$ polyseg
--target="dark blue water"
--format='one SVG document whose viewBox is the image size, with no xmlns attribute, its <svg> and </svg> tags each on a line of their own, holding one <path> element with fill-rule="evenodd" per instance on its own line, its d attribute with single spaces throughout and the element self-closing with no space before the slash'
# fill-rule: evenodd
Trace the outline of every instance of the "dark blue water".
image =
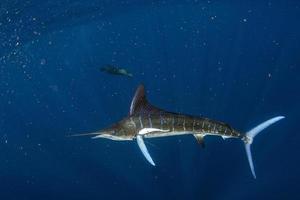
<svg viewBox="0 0 300 200">
<path fill-rule="evenodd" d="M 299 149 L 300 75 L 300 2 L 292 0 L 248 1 L 90 1 L 70 0 L 66 1 L 2 0 L 0 7 L 0 199 L 6 200 L 63 199 L 257 199 L 299 199 L 300 163 Z M 274 116 L 285 115 L 285 119 L 267 129 L 256 138 L 252 147 L 257 180 L 252 179 L 243 145 L 240 140 L 223 140 L 218 137 L 205 137 L 206 148 L 202 149 L 192 136 L 185 136 L 147 140 L 147 146 L 158 166 L 153 167 L 146 161 L 135 142 L 116 142 L 104 139 L 92 140 L 87 137 L 69 139 L 67 135 L 98 130 L 120 119 L 128 114 L 131 99 L 136 88 L 140 83 L 144 83 L 150 100 L 153 104 L 171 111 L 200 115 L 227 122 L 238 130 L 245 131 Z M 133 78 L 109 75 L 102 72 L 98 69 L 107 63 L 126 68 L 134 74 Z"/>
</svg>

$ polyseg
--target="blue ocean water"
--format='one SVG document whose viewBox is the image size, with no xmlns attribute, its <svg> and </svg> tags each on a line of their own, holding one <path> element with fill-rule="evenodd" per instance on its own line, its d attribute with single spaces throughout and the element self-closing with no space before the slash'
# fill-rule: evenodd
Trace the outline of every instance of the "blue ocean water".
<svg viewBox="0 0 300 200">
<path fill-rule="evenodd" d="M 0 6 L 0 196 L 2 200 L 67 199 L 255 199 L 299 199 L 300 163 L 299 149 L 300 75 L 300 2 L 292 0 L 246 1 L 195 0 L 175 1 L 125 1 L 113 0 L 97 1 L 69 0 L 65 1 L 47 0 L 1 0 Z M 206 148 L 202 149 L 192 136 L 180 136 L 147 140 L 147 145 L 157 165 L 153 167 L 146 161 L 135 142 L 117 142 L 103 139 L 92 140 L 88 137 L 65 137 L 71 134 L 84 133 L 102 129 L 128 115 L 131 100 L 136 88 L 141 82 L 145 85 L 149 102 L 167 110 L 202 116 L 227 122 L 238 130 L 245 131 L 274 116 L 285 115 L 285 119 L 267 129 L 256 138 L 252 146 L 253 157 L 257 175 L 257 180 L 252 178 L 242 141 L 233 139 L 225 140 L 218 137 L 205 137 Z M 98 69 L 106 64 L 124 67 L 134 74 L 132 78 L 105 74 Z"/>
</svg>

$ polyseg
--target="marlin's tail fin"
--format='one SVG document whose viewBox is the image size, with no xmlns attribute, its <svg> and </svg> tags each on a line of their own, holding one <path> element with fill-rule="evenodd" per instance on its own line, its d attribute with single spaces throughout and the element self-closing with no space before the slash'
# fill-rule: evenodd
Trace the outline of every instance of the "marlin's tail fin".
<svg viewBox="0 0 300 200">
<path fill-rule="evenodd" d="M 245 147 L 248 159 L 249 165 L 253 176 L 256 180 L 256 176 L 252 159 L 251 150 L 251 145 L 256 135 L 269 126 L 282 119 L 286 117 L 282 116 L 278 116 L 273 118 L 272 118 L 260 124 L 252 129 L 246 133 L 246 135 L 243 140 L 244 140 L 245 144 Z"/>
</svg>

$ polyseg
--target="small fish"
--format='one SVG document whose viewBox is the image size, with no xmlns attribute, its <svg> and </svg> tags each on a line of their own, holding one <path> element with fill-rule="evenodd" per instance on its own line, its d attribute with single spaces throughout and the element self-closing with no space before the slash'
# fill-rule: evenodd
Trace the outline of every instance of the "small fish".
<svg viewBox="0 0 300 200">
<path fill-rule="evenodd" d="M 128 72 L 126 69 L 117 67 L 112 65 L 107 65 L 99 69 L 103 72 L 105 72 L 109 74 L 116 75 L 120 75 L 124 76 L 133 77 L 133 74 Z"/>
<path fill-rule="evenodd" d="M 245 133 L 236 130 L 226 123 L 206 118 L 188 115 L 166 111 L 150 104 L 145 95 L 145 90 L 143 85 L 140 85 L 136 91 L 136 92 L 131 103 L 129 115 L 111 126 L 105 129 L 92 133 L 72 135 L 75 136 L 89 135 L 94 137 L 91 138 L 105 138 L 118 141 L 130 140 L 128 141 L 136 140 L 137 143 L 141 151 L 146 159 L 151 165 L 156 166 L 144 142 L 144 138 L 151 138 L 172 136 L 189 134 L 194 136 L 198 143 L 202 146 L 204 146 L 204 137 L 209 136 L 218 136 L 224 138 L 222 139 L 233 138 L 240 139 L 244 143 L 249 164 L 253 177 L 256 178 L 250 147 L 256 135 L 269 126 L 284 118 L 284 116 L 280 116 L 274 117 L 262 123 Z"/>
</svg>

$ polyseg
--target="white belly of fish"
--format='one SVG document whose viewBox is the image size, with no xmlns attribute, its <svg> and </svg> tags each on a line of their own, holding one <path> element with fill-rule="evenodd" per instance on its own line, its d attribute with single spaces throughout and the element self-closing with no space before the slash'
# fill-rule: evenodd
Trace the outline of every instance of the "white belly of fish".
<svg viewBox="0 0 300 200">
<path fill-rule="evenodd" d="M 156 138 L 163 137 L 176 136 L 181 135 L 194 134 L 191 132 L 184 131 L 180 132 L 152 132 L 144 135 L 145 138 Z"/>
</svg>

